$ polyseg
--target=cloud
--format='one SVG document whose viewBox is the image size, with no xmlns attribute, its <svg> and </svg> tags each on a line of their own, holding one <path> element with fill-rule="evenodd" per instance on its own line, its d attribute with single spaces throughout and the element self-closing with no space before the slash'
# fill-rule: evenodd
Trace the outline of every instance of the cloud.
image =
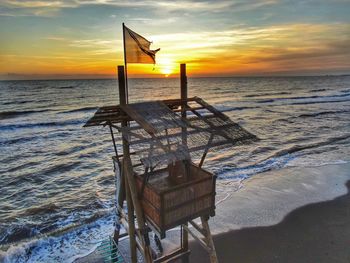
<svg viewBox="0 0 350 263">
<path fill-rule="evenodd" d="M 78 5 L 73 1 L 42 1 L 24 0 L 7 0 L 3 1 L 2 5 L 6 7 L 21 8 L 36 8 L 40 7 L 55 8 L 72 7 L 76 7 Z"/>
<path fill-rule="evenodd" d="M 49 36 L 44 38 L 45 39 L 55 41 L 66 41 L 67 39 L 63 37 L 52 36 Z"/>
<path fill-rule="evenodd" d="M 0 3 L 0 6 L 7 11 L 0 13 L 0 15 L 7 16 L 28 16 L 32 15 L 37 16 L 49 16 L 56 15 L 61 9 L 68 8 L 78 8 L 82 6 L 93 5 L 98 5 L 111 6 L 123 8 L 138 8 L 136 7 L 148 8 L 156 10 L 171 11 L 185 11 L 198 12 L 207 11 L 214 12 L 222 10 L 227 10 L 231 8 L 234 11 L 241 11 L 255 9 L 260 7 L 277 3 L 277 0 L 257 0 L 245 1 L 235 0 L 208 1 L 182 0 L 167 1 L 135 0 L 63 0 L 57 1 L 43 0 L 39 1 L 31 0 L 5 0 Z"/>
<path fill-rule="evenodd" d="M 194 71 L 202 71 L 206 68 L 212 72 L 214 64 L 217 71 L 244 72 L 279 71 L 316 69 L 350 68 L 350 49 L 350 25 L 334 23 L 335 24 L 289 24 L 277 26 L 261 27 L 250 27 L 230 30 L 205 32 L 155 35 L 151 39 L 162 48 L 160 54 L 173 58 L 180 62 L 187 62 Z"/>
</svg>

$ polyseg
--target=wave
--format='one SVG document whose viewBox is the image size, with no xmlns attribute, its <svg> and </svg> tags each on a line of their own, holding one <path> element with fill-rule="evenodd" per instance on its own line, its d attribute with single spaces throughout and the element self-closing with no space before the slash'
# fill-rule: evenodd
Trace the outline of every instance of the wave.
<svg viewBox="0 0 350 263">
<path fill-rule="evenodd" d="M 7 119 L 16 118 L 20 116 L 32 114 L 46 112 L 50 110 L 27 110 L 25 111 L 6 111 L 0 112 L 0 120 L 3 119 Z"/>
<path fill-rule="evenodd" d="M 304 118 L 315 117 L 325 115 L 334 114 L 349 113 L 350 111 L 350 110 L 339 110 L 337 111 L 324 111 L 312 113 L 302 114 L 296 117 L 297 118 Z"/>
<path fill-rule="evenodd" d="M 350 113 L 350 110 L 337 110 L 335 111 L 325 111 L 309 113 L 301 114 L 299 115 L 286 118 L 282 118 L 274 120 L 273 122 L 287 122 L 292 123 L 295 121 L 293 121 L 294 119 L 303 118 L 312 118 L 325 115 L 329 115 L 346 113 Z"/>
<path fill-rule="evenodd" d="M 28 224 L 24 225 L 12 224 L 13 225 L 7 227 L 6 230 L 1 230 L 0 240 L 2 244 L 5 244 L 17 242 L 21 240 L 33 237 L 37 234 L 35 225 L 27 223 Z"/>
<path fill-rule="evenodd" d="M 260 107 L 253 106 L 249 106 L 233 107 L 226 107 L 222 106 L 224 107 L 216 107 L 222 112 L 238 111 L 249 109 L 255 109 Z"/>
<path fill-rule="evenodd" d="M 259 100 L 255 102 L 259 103 L 268 103 L 278 101 L 291 100 L 295 100 L 314 99 L 330 99 L 335 98 L 350 97 L 350 94 L 348 93 L 344 93 L 346 94 L 340 94 L 325 96 L 317 95 L 311 96 L 307 96 L 289 97 L 284 97 L 271 99 Z M 314 102 L 316 101 L 310 101 L 313 103 L 321 103 L 324 101 L 320 101 Z M 304 103 L 309 103 L 307 102 L 301 102 Z M 332 100 L 331 102 L 333 102 Z M 298 103 L 297 101 L 296 103 Z"/>
<path fill-rule="evenodd" d="M 218 180 L 233 180 L 242 182 L 244 180 L 256 174 L 268 171 L 275 169 L 279 169 L 284 167 L 291 161 L 298 157 L 297 153 L 309 149 L 316 148 L 328 145 L 337 142 L 345 140 L 350 138 L 350 134 L 345 134 L 345 135 L 337 137 L 330 138 L 327 140 L 305 145 L 296 145 L 286 149 L 283 149 L 274 153 L 260 161 L 250 165 L 239 167 L 226 166 L 214 172 L 218 175 Z"/>
<path fill-rule="evenodd" d="M 69 113 L 82 112 L 94 110 L 98 109 L 96 108 L 98 107 L 94 107 L 90 106 L 92 107 L 86 107 L 74 109 L 66 111 L 61 112 L 64 113 Z"/>
<path fill-rule="evenodd" d="M 288 95 L 292 93 L 288 92 L 277 92 L 275 93 L 267 93 L 253 94 L 249 94 L 242 97 L 245 97 L 250 98 L 259 97 L 268 96 L 283 95 Z"/>
<path fill-rule="evenodd" d="M 72 162 L 61 164 L 51 166 L 45 169 L 43 169 L 42 168 L 41 173 L 47 175 L 59 173 L 62 173 L 70 171 L 75 168 L 79 166 L 80 162 L 78 161 L 74 161 L 76 162 Z"/>
<path fill-rule="evenodd" d="M 38 136 L 32 136 L 30 137 L 25 137 L 13 139 L 9 139 L 4 141 L 0 141 L 0 145 L 10 145 L 20 143 L 18 144 L 22 143 L 25 143 L 36 139 L 40 137 Z M 1 126 L 0 129 L 1 131 Z"/>
<path fill-rule="evenodd" d="M 54 203 L 50 203 L 21 209 L 9 219 L 11 220 L 18 218 L 26 218 L 26 220 L 15 220 L 15 223 L 10 224 L 4 223 L 0 223 L 0 245 L 9 245 L 13 243 L 27 240 L 31 238 L 38 237 L 42 235 L 52 236 L 53 235 L 59 235 L 66 232 L 83 225 L 89 224 L 107 215 L 113 210 L 112 201 L 108 202 L 102 202 L 98 199 L 85 205 L 78 206 L 68 212 L 68 207 L 60 207 Z"/>
<path fill-rule="evenodd" d="M 285 104 L 283 105 L 304 105 L 319 104 L 330 103 L 345 102 L 350 101 L 350 97 L 349 99 L 337 100 L 333 100 L 317 101 L 311 101 L 301 102 L 297 102 Z"/>
<path fill-rule="evenodd" d="M 0 261 L 5 263 L 16 262 L 20 263 L 29 262 L 72 262 L 83 255 L 86 255 L 96 249 L 100 242 L 108 237 L 112 233 L 114 218 L 113 213 L 110 213 L 96 220 L 89 224 L 80 225 L 62 230 L 53 234 L 40 236 L 35 239 L 25 241 L 20 243 L 9 245 L 6 252 L 0 252 Z"/>
<path fill-rule="evenodd" d="M 63 137 L 70 137 L 68 136 L 72 133 L 66 130 L 62 130 L 64 131 L 57 131 L 54 133 L 46 134 L 48 133 L 42 134 L 44 133 L 35 133 L 38 135 L 32 136 L 24 136 L 19 138 L 9 139 L 0 140 L 0 145 L 11 145 L 16 144 L 29 143 L 36 140 L 41 139 L 51 139 Z M 2 127 L 3 126 L 0 126 L 0 131 Z"/>
<path fill-rule="evenodd" d="M 71 89 L 75 87 L 73 86 L 69 85 L 71 86 L 59 86 L 56 88 L 63 89 Z"/>
<path fill-rule="evenodd" d="M 217 173 L 219 181 L 222 180 L 233 180 L 242 182 L 242 181 L 251 177 L 257 174 L 269 171 L 275 169 L 279 169 L 285 167 L 287 163 L 296 158 L 295 156 L 287 155 L 283 155 L 285 156 L 272 157 L 264 160 L 255 164 L 242 167 L 235 168 L 229 167 L 224 167 Z"/>
<path fill-rule="evenodd" d="M 32 128 L 51 127 L 60 127 L 74 125 L 82 125 L 85 123 L 84 120 L 66 120 L 68 121 L 56 122 L 52 122 L 32 123 L 16 124 L 4 125 L 0 126 L 0 131 L 11 130 L 19 129 Z"/>
<path fill-rule="evenodd" d="M 333 137 L 326 140 L 313 143 L 305 145 L 295 145 L 287 149 L 283 149 L 274 153 L 275 154 L 271 155 L 264 160 L 266 160 L 275 158 L 283 156 L 288 155 L 305 150 L 309 149 L 316 148 L 324 146 L 337 142 L 345 140 L 350 138 L 350 134 L 345 134 L 345 135 L 337 137 Z"/>
<path fill-rule="evenodd" d="M 313 89 L 309 91 L 311 92 L 320 92 L 328 90 L 325 88 L 321 88 L 323 89 Z"/>
<path fill-rule="evenodd" d="M 23 169 L 32 167 L 41 163 L 36 161 L 35 162 L 31 161 L 32 162 L 27 162 L 23 164 L 18 165 L 6 170 L 7 173 L 11 173 L 15 172 L 19 170 L 23 170 Z M 18 158 L 18 156 L 15 156 L 15 158 Z"/>
<path fill-rule="evenodd" d="M 275 101 L 276 100 L 278 99 L 266 99 L 264 100 L 260 100 L 256 102 L 259 103 L 270 103 Z"/>
</svg>

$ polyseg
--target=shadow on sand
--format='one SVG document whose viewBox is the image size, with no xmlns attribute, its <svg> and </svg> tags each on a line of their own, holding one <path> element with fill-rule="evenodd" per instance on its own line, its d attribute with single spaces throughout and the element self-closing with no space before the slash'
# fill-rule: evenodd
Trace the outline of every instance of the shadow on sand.
<svg viewBox="0 0 350 263">
<path fill-rule="evenodd" d="M 232 231 L 218 235 L 214 237 L 218 258 L 220 263 L 283 263 L 350 263 L 350 181 L 347 181 L 348 193 L 333 200 L 304 206 L 293 211 L 286 216 L 283 221 L 276 225 L 265 227 L 260 227 L 248 228 Z M 210 262 L 207 254 L 201 246 L 195 242 L 191 242 L 191 262 Z"/>
</svg>

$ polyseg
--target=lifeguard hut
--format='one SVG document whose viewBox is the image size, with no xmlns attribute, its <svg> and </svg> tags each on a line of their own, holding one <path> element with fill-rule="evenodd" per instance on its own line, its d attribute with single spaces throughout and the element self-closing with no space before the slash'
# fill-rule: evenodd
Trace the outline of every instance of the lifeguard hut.
<svg viewBox="0 0 350 263">
<path fill-rule="evenodd" d="M 119 98 L 120 105 L 99 108 L 92 118 L 83 126 L 108 126 L 110 131 L 115 152 L 113 159 L 114 166 L 117 198 L 116 204 L 117 218 L 114 240 L 118 245 L 118 240 L 125 235 L 129 236 L 131 261 L 137 263 L 137 250 L 141 253 L 145 262 L 167 262 L 177 259 L 187 263 L 189 258 L 188 233 L 203 246 L 209 254 L 211 263 L 218 262 L 213 241 L 208 222 L 209 218 L 215 215 L 215 190 L 216 176 L 202 168 L 205 159 L 209 150 L 244 144 L 256 141 L 257 137 L 229 119 L 226 115 L 219 111 L 199 97 L 187 98 L 187 88 L 186 65 L 181 63 L 180 99 L 128 103 L 125 86 L 124 67 L 118 66 Z M 165 238 L 168 230 L 179 226 L 181 240 L 178 249 L 166 254 L 156 255 L 151 249 L 149 236 L 150 232 L 154 232 L 157 244 L 162 251 L 161 240 Z M 120 227 L 125 228 L 125 234 L 120 234 Z M 118 142 L 122 147 L 122 152 L 118 153 Z M 196 218 L 200 218 L 201 224 L 194 222 Z"/>
</svg>

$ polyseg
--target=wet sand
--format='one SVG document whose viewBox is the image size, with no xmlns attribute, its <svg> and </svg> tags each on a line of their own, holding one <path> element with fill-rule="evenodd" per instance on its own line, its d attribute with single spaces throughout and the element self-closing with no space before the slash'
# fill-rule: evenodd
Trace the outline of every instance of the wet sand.
<svg viewBox="0 0 350 263">
<path fill-rule="evenodd" d="M 214 236 L 214 240 L 216 247 L 218 258 L 220 263 L 242 262 L 247 263 L 251 262 L 258 263 L 286 262 L 311 263 L 315 262 L 322 263 L 350 263 L 350 193 L 347 194 L 330 201 L 307 205 L 297 209 L 288 214 L 283 221 L 274 226 L 246 228 L 232 231 Z M 209 262 L 205 252 L 197 242 L 191 242 L 191 251 L 190 262 Z M 346 185 L 350 190 L 350 180 Z"/>
</svg>

